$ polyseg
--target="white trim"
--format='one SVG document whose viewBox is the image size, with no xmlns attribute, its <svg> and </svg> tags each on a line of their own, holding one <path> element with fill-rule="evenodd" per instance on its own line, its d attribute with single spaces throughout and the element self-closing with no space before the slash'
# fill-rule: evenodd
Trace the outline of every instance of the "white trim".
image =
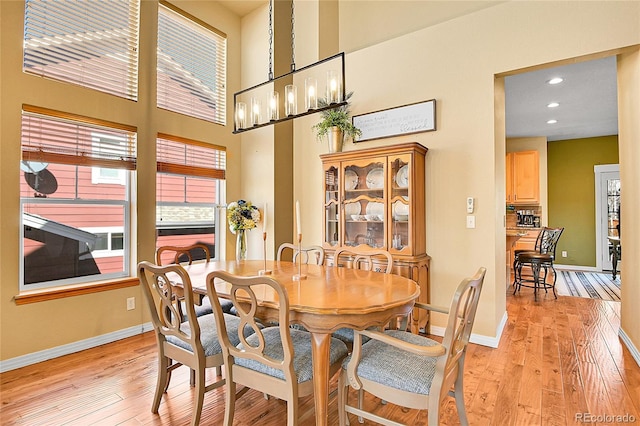
<svg viewBox="0 0 640 426">
<path fill-rule="evenodd" d="M 563 265 L 555 263 L 553 267 L 557 270 L 566 270 L 579 271 L 598 272 L 602 272 L 601 270 L 596 267 L 590 266 L 568 265 Z"/>
<path fill-rule="evenodd" d="M 638 365 L 639 367 L 640 365 L 640 351 L 635 346 L 632 341 L 622 328 L 620 328 L 618 333 L 621 339 L 630 352 L 632 356 Z"/>
<path fill-rule="evenodd" d="M 501 321 L 496 330 L 496 336 L 494 337 L 486 336 L 472 333 L 470 337 L 470 343 L 478 344 L 484 346 L 495 348 L 499 346 L 500 339 L 507 321 L 508 317 L 507 312 L 505 311 Z M 445 328 L 443 327 L 435 326 L 431 325 L 430 328 L 430 333 L 440 337 L 444 336 Z"/>
<path fill-rule="evenodd" d="M 610 164 L 606 165 L 594 165 L 595 191 L 596 245 L 596 267 L 597 271 L 601 272 L 606 265 L 607 268 L 611 267 L 611 263 L 604 265 L 603 259 L 604 255 L 603 251 L 604 247 L 603 245 L 607 242 L 606 237 L 608 231 L 606 228 L 606 213 L 603 218 L 602 210 L 606 207 L 603 204 L 603 199 L 606 199 L 607 191 L 603 186 L 603 175 L 611 173 L 617 173 L 617 177 L 619 180 L 619 164 Z M 603 225 L 603 219 L 605 222 Z"/>
<path fill-rule="evenodd" d="M 152 324 L 149 322 L 144 324 L 133 326 L 128 328 L 105 334 L 48 349 L 9 359 L 0 361 L 0 374 L 12 370 L 40 362 L 55 358 L 113 342 L 147 332 L 153 330 Z"/>
</svg>

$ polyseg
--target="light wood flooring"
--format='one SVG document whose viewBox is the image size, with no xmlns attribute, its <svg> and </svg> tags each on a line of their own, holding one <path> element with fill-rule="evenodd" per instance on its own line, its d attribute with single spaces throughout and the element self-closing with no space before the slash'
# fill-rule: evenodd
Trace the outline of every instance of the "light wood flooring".
<svg viewBox="0 0 640 426">
<path fill-rule="evenodd" d="M 465 372 L 465 388 L 467 412 L 471 425 L 562 425 L 585 424 L 576 416 L 631 416 L 640 424 L 640 369 L 618 337 L 619 303 L 560 296 L 556 301 L 551 294 L 540 297 L 536 304 L 530 289 L 522 289 L 519 295 L 507 294 L 508 320 L 498 349 L 471 344 L 468 349 Z M 157 416 L 150 412 L 156 377 L 155 341 L 151 332 L 99 347 L 0 374 L 0 425 L 185 425 L 190 423 L 193 391 L 190 387 L 186 367 L 176 370 Z M 258 392 L 250 391 L 237 402 L 235 425 L 284 425 L 286 420 L 285 403 L 272 398 L 266 400 Z M 369 396 L 365 402 L 367 407 L 411 425 L 426 425 L 426 412 L 402 409 Z M 218 425 L 222 423 L 224 408 L 223 388 L 205 395 L 201 425 Z M 454 401 L 450 399 L 442 405 L 441 424 L 459 424 Z M 337 409 L 333 398 L 330 407 L 330 424 L 337 424 Z M 302 411 L 313 406 L 313 398 L 304 398 Z M 615 421 L 601 421 L 597 424 L 622 424 Z M 312 415 L 303 425 L 314 425 Z M 351 417 L 351 425 L 358 425 L 357 419 Z"/>
</svg>

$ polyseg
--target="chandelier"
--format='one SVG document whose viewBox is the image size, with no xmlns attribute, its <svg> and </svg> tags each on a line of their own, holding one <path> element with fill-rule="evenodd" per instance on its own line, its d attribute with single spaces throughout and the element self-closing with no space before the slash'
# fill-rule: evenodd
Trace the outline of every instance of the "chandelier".
<svg viewBox="0 0 640 426">
<path fill-rule="evenodd" d="M 344 51 L 340 53 L 296 70 L 295 61 L 294 6 L 292 1 L 291 24 L 291 71 L 278 77 L 274 77 L 273 70 L 273 0 L 269 1 L 269 76 L 267 81 L 249 88 L 234 93 L 234 133 L 240 133 L 286 121 L 325 110 L 336 108 L 346 104 Z M 301 104 L 298 100 L 299 91 L 303 92 L 300 98 Z"/>
</svg>

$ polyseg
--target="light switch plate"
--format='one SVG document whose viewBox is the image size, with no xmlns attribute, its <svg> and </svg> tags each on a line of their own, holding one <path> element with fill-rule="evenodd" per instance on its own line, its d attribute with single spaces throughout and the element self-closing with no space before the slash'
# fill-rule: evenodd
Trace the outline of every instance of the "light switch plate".
<svg viewBox="0 0 640 426">
<path fill-rule="evenodd" d="M 467 215 L 466 220 L 466 227 L 469 228 L 475 228 L 476 226 L 475 219 L 475 215 Z"/>
<path fill-rule="evenodd" d="M 473 213 L 474 209 L 474 198 L 472 197 L 467 197 L 467 204 L 466 202 L 467 209 L 467 213 Z"/>
</svg>

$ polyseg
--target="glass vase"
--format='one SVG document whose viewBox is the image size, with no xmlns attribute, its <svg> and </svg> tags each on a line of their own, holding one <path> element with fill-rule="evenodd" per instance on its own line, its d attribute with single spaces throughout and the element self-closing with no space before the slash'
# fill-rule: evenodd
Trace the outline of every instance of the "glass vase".
<svg viewBox="0 0 640 426">
<path fill-rule="evenodd" d="M 236 232 L 237 241 L 236 242 L 236 260 L 241 261 L 246 260 L 247 252 L 247 233 L 245 229 L 238 229 Z"/>
</svg>

